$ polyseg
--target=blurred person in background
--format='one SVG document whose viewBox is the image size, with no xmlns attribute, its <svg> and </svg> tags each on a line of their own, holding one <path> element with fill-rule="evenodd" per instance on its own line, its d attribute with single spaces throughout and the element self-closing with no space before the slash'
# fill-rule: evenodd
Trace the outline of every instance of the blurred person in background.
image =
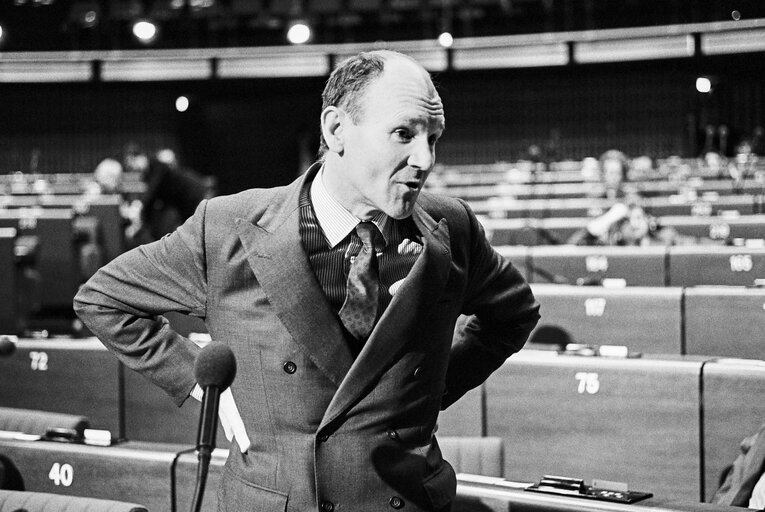
<svg viewBox="0 0 765 512">
<path fill-rule="evenodd" d="M 634 187 L 628 183 L 628 176 L 630 169 L 630 161 L 626 154 L 618 150 L 613 149 L 607 151 L 600 156 L 599 161 L 599 182 L 591 188 L 587 197 L 612 199 L 637 198 L 637 192 Z"/>
<path fill-rule="evenodd" d="M 616 202 L 606 213 L 591 220 L 586 227 L 576 232 L 567 240 L 567 244 L 587 246 L 658 246 L 687 245 L 722 245 L 724 241 L 717 241 L 710 239 L 691 236 L 681 234 L 674 228 L 660 225 L 656 218 L 648 214 L 639 204 L 632 202 Z"/>
<path fill-rule="evenodd" d="M 138 162 L 143 169 L 142 176 L 146 189 L 131 216 L 132 222 L 129 235 L 133 246 L 151 242 L 173 231 L 192 215 L 201 201 L 214 196 L 214 180 L 201 175 L 190 169 L 180 165 L 176 153 L 171 149 L 165 148 L 158 151 L 144 162 Z"/>
<path fill-rule="evenodd" d="M 116 194 L 120 192 L 123 174 L 123 166 L 119 161 L 113 158 L 104 158 L 96 167 L 93 172 L 92 181 L 86 186 L 85 195 L 101 195 Z"/>
</svg>

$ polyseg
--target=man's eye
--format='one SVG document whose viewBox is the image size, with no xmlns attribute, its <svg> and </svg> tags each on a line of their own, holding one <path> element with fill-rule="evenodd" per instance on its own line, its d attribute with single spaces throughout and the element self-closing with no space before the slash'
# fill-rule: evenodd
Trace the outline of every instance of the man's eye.
<svg viewBox="0 0 765 512">
<path fill-rule="evenodd" d="M 399 129 L 395 131 L 395 133 L 400 139 L 405 140 L 411 140 L 413 137 L 410 131 L 403 129 Z"/>
</svg>

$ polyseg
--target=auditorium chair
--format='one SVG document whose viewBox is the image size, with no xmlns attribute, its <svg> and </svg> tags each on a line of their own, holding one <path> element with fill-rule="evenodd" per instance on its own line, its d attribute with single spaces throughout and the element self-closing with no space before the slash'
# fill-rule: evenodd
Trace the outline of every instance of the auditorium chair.
<svg viewBox="0 0 765 512">
<path fill-rule="evenodd" d="M 0 431 L 15 432 L 38 436 L 54 435 L 58 432 L 63 433 L 71 433 L 75 438 L 84 438 L 85 429 L 89 428 L 89 421 L 86 417 L 78 415 L 55 413 L 37 410 L 0 407 Z"/>
<path fill-rule="evenodd" d="M 504 448 L 503 439 L 496 437 L 458 437 L 438 436 L 438 442 L 444 458 L 451 464 L 456 473 L 465 473 L 495 477 L 502 477 L 504 470 Z"/>
<path fill-rule="evenodd" d="M 0 490 L 0 512 L 148 512 L 145 507 L 132 503 L 83 497 L 67 496 L 46 493 L 6 490 Z"/>
<path fill-rule="evenodd" d="M 720 358 L 708 362 L 703 369 L 703 399 L 701 411 L 703 418 L 703 459 L 704 491 L 705 501 L 709 501 L 720 484 L 720 479 L 726 467 L 731 465 L 741 451 L 739 447 L 742 440 L 756 432 L 765 421 L 765 360 L 756 360 Z M 762 333 L 759 338 L 762 345 Z"/>
</svg>

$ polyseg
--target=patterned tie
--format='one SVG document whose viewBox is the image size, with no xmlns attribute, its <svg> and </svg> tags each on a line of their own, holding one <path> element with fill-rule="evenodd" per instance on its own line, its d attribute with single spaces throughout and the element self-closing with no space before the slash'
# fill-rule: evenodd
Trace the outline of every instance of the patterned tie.
<svg viewBox="0 0 765 512">
<path fill-rule="evenodd" d="M 360 340 L 366 340 L 372 330 L 377 314 L 378 307 L 379 285 L 377 261 L 374 245 L 374 239 L 378 229 L 372 222 L 361 222 L 356 227 L 356 231 L 363 244 L 363 246 L 351 266 L 348 277 L 345 301 L 340 310 L 339 315 L 342 322 L 348 331 L 356 338 Z"/>
</svg>

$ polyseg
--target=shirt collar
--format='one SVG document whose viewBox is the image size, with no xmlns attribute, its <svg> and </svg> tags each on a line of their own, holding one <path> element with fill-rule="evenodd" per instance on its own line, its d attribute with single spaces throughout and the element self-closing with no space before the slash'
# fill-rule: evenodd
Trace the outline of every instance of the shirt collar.
<svg viewBox="0 0 765 512">
<path fill-rule="evenodd" d="M 344 239 L 356 226 L 361 221 L 331 196 L 323 183 L 323 176 L 324 168 L 323 165 L 312 181 L 310 191 L 310 197 L 319 225 L 328 241 L 330 247 L 334 247 Z M 388 235 L 386 231 L 389 217 L 381 211 L 370 220 L 377 226 L 387 245 L 388 241 Z"/>
</svg>

